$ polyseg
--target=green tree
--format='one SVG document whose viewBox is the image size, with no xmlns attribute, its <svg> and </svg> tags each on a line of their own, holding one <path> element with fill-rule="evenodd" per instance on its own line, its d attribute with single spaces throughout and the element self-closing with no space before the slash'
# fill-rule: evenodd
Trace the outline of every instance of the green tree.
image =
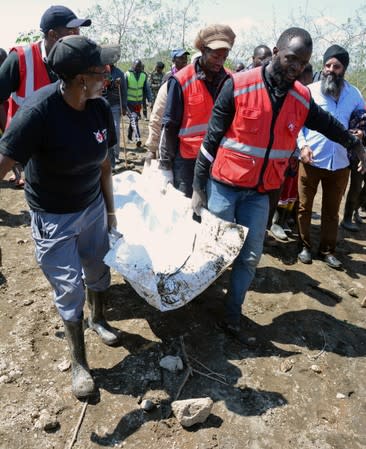
<svg viewBox="0 0 366 449">
<path fill-rule="evenodd" d="M 23 32 L 19 33 L 16 39 L 16 44 L 28 44 L 32 42 L 36 42 L 40 40 L 41 38 L 41 32 L 34 29 L 31 30 L 27 32 Z"/>
<path fill-rule="evenodd" d="M 118 43 L 121 47 L 121 61 L 130 61 L 138 57 L 143 58 L 164 54 L 168 50 L 174 47 L 186 45 L 187 35 L 193 26 L 197 24 L 198 8 L 198 0 L 169 1 L 157 0 L 109 0 L 105 3 L 95 4 L 82 14 L 92 19 L 92 26 L 85 31 L 87 35 L 101 42 Z"/>
</svg>

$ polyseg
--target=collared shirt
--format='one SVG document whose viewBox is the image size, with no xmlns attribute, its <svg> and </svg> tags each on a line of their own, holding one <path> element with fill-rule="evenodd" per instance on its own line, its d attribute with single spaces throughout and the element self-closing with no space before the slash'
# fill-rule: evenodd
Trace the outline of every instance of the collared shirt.
<svg viewBox="0 0 366 449">
<path fill-rule="evenodd" d="M 310 146 L 313 152 L 313 166 L 333 171 L 347 167 L 350 163 L 347 154 L 346 148 L 340 144 L 333 141 L 316 131 L 304 127 L 299 135 L 298 142 L 299 149 L 306 145 Z M 348 129 L 350 119 L 352 112 L 358 109 L 364 109 L 365 103 L 359 90 L 345 80 L 338 102 L 331 95 L 324 95 L 321 91 L 321 81 L 308 85 L 314 100 L 320 107 L 330 113 Z"/>
</svg>

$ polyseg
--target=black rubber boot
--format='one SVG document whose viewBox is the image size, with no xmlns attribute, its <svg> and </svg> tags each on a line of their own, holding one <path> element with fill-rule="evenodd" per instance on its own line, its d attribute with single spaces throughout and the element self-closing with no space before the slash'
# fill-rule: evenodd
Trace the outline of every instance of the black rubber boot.
<svg viewBox="0 0 366 449">
<path fill-rule="evenodd" d="M 80 399 L 87 398 L 95 393 L 95 386 L 94 381 L 90 373 L 85 354 L 84 332 L 83 327 L 83 319 L 75 322 L 64 320 L 64 326 L 65 334 L 69 347 L 72 365 L 72 391 L 75 396 Z"/>
<path fill-rule="evenodd" d="M 110 346 L 116 344 L 119 340 L 120 334 L 118 330 L 110 326 L 105 319 L 104 315 L 103 298 L 103 292 L 99 292 L 93 291 L 87 288 L 86 292 L 86 296 L 88 304 L 90 310 L 90 314 L 88 318 L 88 326 L 97 333 L 105 344 Z"/>
</svg>

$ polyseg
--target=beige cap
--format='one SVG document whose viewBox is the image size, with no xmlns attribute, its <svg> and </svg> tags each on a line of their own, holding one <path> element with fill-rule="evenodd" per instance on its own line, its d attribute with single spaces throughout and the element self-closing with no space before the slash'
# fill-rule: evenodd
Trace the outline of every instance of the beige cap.
<svg viewBox="0 0 366 449">
<path fill-rule="evenodd" d="M 203 29 L 199 31 L 194 43 L 194 46 L 201 51 L 202 51 L 205 46 L 213 50 L 224 48 L 231 49 L 234 43 L 236 35 L 230 27 L 226 25 L 214 24 L 215 25 L 210 25 Z"/>
</svg>

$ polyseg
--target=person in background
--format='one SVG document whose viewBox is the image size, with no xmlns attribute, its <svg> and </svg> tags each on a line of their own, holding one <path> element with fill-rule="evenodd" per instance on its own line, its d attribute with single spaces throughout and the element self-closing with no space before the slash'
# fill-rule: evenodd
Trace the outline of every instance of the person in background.
<svg viewBox="0 0 366 449">
<path fill-rule="evenodd" d="M 358 153 L 366 170 L 366 157 L 359 139 L 347 130 L 332 116 L 314 102 L 308 88 L 297 81 L 312 55 L 312 38 L 305 29 L 291 27 L 281 34 L 273 51 L 272 61 L 254 69 L 233 74 L 225 83 L 214 105 L 206 134 L 200 148 L 195 167 L 192 202 L 193 211 L 197 214 L 207 204 L 209 210 L 221 219 L 240 224 L 249 229 L 242 249 L 233 264 L 227 297 L 225 319 L 216 323 L 223 331 L 242 341 L 243 334 L 241 311 L 245 296 L 254 277 L 256 268 L 262 253 L 269 208 L 268 192 L 279 188 L 283 182 L 289 159 L 294 150 L 298 133 L 303 124 L 325 134 L 329 138 L 340 143 Z M 302 148 L 301 157 L 303 162 L 309 162 L 309 153 Z"/>
<path fill-rule="evenodd" d="M 298 145 L 301 150 L 309 155 L 309 161 L 300 161 L 298 190 L 299 194 L 298 224 L 300 239 L 301 250 L 298 255 L 300 262 L 307 264 L 312 263 L 311 242 L 310 236 L 311 220 L 313 201 L 320 182 L 322 186 L 322 199 L 320 241 L 318 252 L 319 257 L 329 266 L 336 269 L 341 268 L 342 263 L 335 255 L 338 227 L 338 216 L 341 199 L 345 192 L 349 177 L 350 169 L 349 170 L 350 161 L 344 144 L 324 135 L 316 130 L 311 130 L 306 127 L 299 134 Z M 323 56 L 323 67 L 321 81 L 313 83 L 308 86 L 315 101 L 325 110 L 336 117 L 343 125 L 348 129 L 351 115 L 355 110 L 364 108 L 364 100 L 359 90 L 343 79 L 349 63 L 349 54 L 345 49 L 335 43 L 327 49 Z M 341 225 L 345 227 L 352 221 L 352 210 L 350 216 L 346 215 Z M 359 130 L 354 132 L 361 140 L 364 134 Z"/>
<path fill-rule="evenodd" d="M 271 60 L 272 54 L 272 50 L 267 46 L 263 44 L 256 46 L 253 52 L 252 60 L 251 64 L 247 67 L 247 71 L 253 68 L 259 67 Z"/>
<path fill-rule="evenodd" d="M 147 95 L 144 91 L 143 95 L 143 99 L 142 106 L 143 116 L 145 121 L 148 121 L 147 108 Z M 148 74 L 145 71 L 145 67 L 143 63 L 142 64 L 142 74 L 143 72 L 146 77 L 147 81 L 147 90 L 151 91 L 150 92 L 150 98 L 152 98 L 152 95 L 150 85 L 148 78 Z"/>
<path fill-rule="evenodd" d="M 7 100 L 0 104 L 0 137 L 1 137 L 5 129 L 6 125 L 6 121 L 8 106 L 8 104 Z M 7 56 L 7 52 L 2 48 L 0 48 L 0 68 Z"/>
<path fill-rule="evenodd" d="M 358 164 L 357 158 L 355 158 L 350 155 L 350 167 L 351 169 L 350 184 L 346 199 L 344 210 L 344 215 L 341 224 L 342 227 L 352 232 L 358 232 L 360 228 L 359 224 L 363 224 L 363 220 L 359 213 L 359 208 L 365 207 L 366 189 L 366 174 L 363 174 L 358 171 L 357 162 Z M 349 128 L 352 130 L 361 130 L 366 137 L 366 109 L 361 109 L 353 112 L 350 119 Z"/>
<path fill-rule="evenodd" d="M 190 54 L 188 51 L 182 48 L 177 48 L 179 49 L 173 49 L 171 52 L 172 63 L 172 67 L 171 70 L 164 75 L 162 82 L 163 83 L 168 80 L 171 76 L 176 74 L 179 70 L 186 66 L 188 62 L 188 57 Z"/>
<path fill-rule="evenodd" d="M 128 131 L 128 138 L 130 143 L 134 139 L 137 147 L 141 147 L 141 136 L 138 122 L 141 116 L 141 110 L 143 103 L 144 96 L 151 103 L 151 92 L 148 85 L 147 76 L 143 69 L 143 65 L 140 59 L 136 59 L 133 64 L 131 69 L 127 71 L 125 75 L 127 91 L 127 114 L 130 121 Z"/>
<path fill-rule="evenodd" d="M 147 152 L 145 159 L 149 166 L 151 159 L 156 159 L 160 140 L 161 133 L 162 119 L 166 105 L 167 99 L 167 88 L 168 84 L 167 81 L 172 75 L 171 71 L 168 77 L 166 74 L 164 77 L 163 83 L 160 88 L 155 99 L 153 108 L 150 116 L 149 125 L 149 133 L 145 145 Z M 185 67 L 184 62 L 185 60 L 187 64 L 187 57 L 183 58 L 180 58 L 178 62 L 175 67 L 181 69 Z M 197 53 L 197 58 L 201 56 L 200 52 Z"/>
<path fill-rule="evenodd" d="M 168 97 L 163 118 L 163 123 L 159 151 L 159 167 L 162 171 L 163 179 L 162 191 L 167 183 L 171 183 L 188 197 L 192 196 L 193 173 L 196 158 L 205 133 L 215 100 L 225 80 L 229 77 L 229 73 L 224 69 L 224 64 L 237 36 L 228 25 L 215 24 L 200 30 L 196 37 L 194 45 L 201 52 L 201 56 L 192 63 L 188 65 L 171 77 L 168 82 Z"/>
<path fill-rule="evenodd" d="M 6 100 L 4 103 L 0 104 L 0 139 L 5 129 L 8 104 Z M 3 63 L 7 56 L 7 55 L 6 51 L 2 48 L 0 48 L 0 68 Z M 0 268 L 2 265 L 2 251 L 0 246 Z"/>
<path fill-rule="evenodd" d="M 297 146 L 289 161 L 289 165 L 286 174 L 284 184 L 278 192 L 279 197 L 276 211 L 275 211 L 270 228 L 272 234 L 278 239 L 284 241 L 289 240 L 285 229 L 287 229 L 287 221 L 292 214 L 296 219 L 296 205 L 298 201 L 298 168 L 300 152 Z M 298 79 L 305 86 L 312 83 L 313 72 L 312 65 L 308 62 Z"/>
<path fill-rule="evenodd" d="M 103 309 L 104 293 L 110 283 L 110 270 L 102 261 L 109 248 L 108 230 L 117 226 L 114 208 L 111 165 L 108 156 L 108 148 L 115 145 L 116 137 L 112 114 L 107 102 L 102 96 L 105 78 L 109 76 L 108 64 L 114 64 L 119 59 L 119 47 L 101 47 L 84 36 L 73 35 L 59 38 L 48 55 L 48 65 L 62 80 L 39 89 L 27 99 L 14 117 L 0 142 L 0 180 L 18 160 L 25 166 L 25 196 L 30 209 L 32 235 L 35 245 L 36 260 L 53 289 L 55 305 L 62 319 L 72 362 L 72 391 L 77 398 L 85 398 L 95 393 L 95 384 L 86 361 L 83 324 L 83 308 L 86 297 L 90 308 L 89 327 L 97 333 L 105 344 L 112 345 L 118 342 L 119 334 L 105 321 Z"/>
<path fill-rule="evenodd" d="M 10 52 L 4 63 L 0 68 L 0 104 L 8 100 L 8 109 L 6 126 L 8 126 L 18 109 L 27 97 L 40 88 L 57 80 L 57 75 L 50 70 L 47 61 L 47 57 L 53 46 L 59 38 L 68 35 L 79 34 L 81 27 L 87 27 L 91 25 L 91 19 L 80 19 L 68 8 L 64 6 L 58 5 L 49 7 L 41 17 L 40 28 L 43 34 L 43 39 L 39 42 L 23 46 L 14 47 Z M 18 164 L 13 167 L 14 175 L 13 180 L 16 186 L 22 187 L 25 183 L 21 177 L 22 166 Z"/>
<path fill-rule="evenodd" d="M 163 71 L 165 66 L 163 62 L 160 61 L 156 63 L 156 65 L 154 71 L 150 74 L 149 78 L 149 82 L 151 90 L 152 96 L 152 100 L 151 109 L 153 108 L 155 100 L 163 80 L 164 76 L 164 75 Z"/>
<path fill-rule="evenodd" d="M 240 72 L 246 69 L 245 68 L 245 67 L 243 63 L 242 62 L 238 62 L 240 63 L 237 63 L 235 68 L 235 72 Z"/>
<path fill-rule="evenodd" d="M 114 171 L 116 163 L 119 163 L 120 145 L 120 128 L 121 114 L 126 115 L 127 107 L 127 88 L 124 74 L 116 65 L 112 64 L 110 67 L 110 75 L 106 83 L 104 95 L 111 107 L 116 131 L 117 141 L 115 146 L 109 149 L 109 154 L 112 167 Z"/>
</svg>

